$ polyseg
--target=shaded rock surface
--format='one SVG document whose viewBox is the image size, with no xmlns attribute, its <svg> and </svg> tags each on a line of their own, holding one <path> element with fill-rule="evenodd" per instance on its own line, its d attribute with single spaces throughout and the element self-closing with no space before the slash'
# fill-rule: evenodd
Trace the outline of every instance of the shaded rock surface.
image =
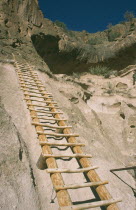
<svg viewBox="0 0 136 210">
<path fill-rule="evenodd" d="M 121 210 L 127 209 L 134 210 L 135 206 L 135 200 L 132 188 L 135 188 L 135 173 L 127 171 L 116 173 L 124 181 L 122 181 L 110 173 L 110 169 L 128 166 L 135 165 L 135 160 L 136 124 L 136 87 L 132 85 L 132 71 L 135 67 L 136 61 L 136 33 L 135 28 L 130 30 L 130 23 L 120 24 L 102 32 L 94 34 L 90 34 L 84 31 L 80 32 L 67 31 L 59 27 L 49 20 L 43 17 L 36 0 L 17 1 L 9 0 L 2 0 L 0 3 L 0 60 L 1 64 L 0 69 L 1 84 L 0 82 L 1 99 L 0 106 L 1 146 L 0 162 L 2 171 L 1 174 L 1 207 L 3 210 L 12 209 L 46 209 L 58 209 L 58 204 L 54 194 L 54 203 L 51 203 L 52 187 L 50 176 L 38 167 L 38 161 L 41 154 L 41 149 L 37 141 L 37 137 L 31 122 L 27 108 L 23 101 L 23 96 L 20 90 L 13 65 L 6 65 L 3 63 L 13 63 L 13 53 L 18 61 L 22 62 L 24 61 L 34 66 L 43 82 L 46 86 L 49 92 L 52 92 L 54 97 L 74 128 L 75 132 L 80 134 L 80 141 L 86 143 L 87 147 L 84 152 L 93 154 L 93 164 L 100 166 L 98 172 L 102 178 L 111 182 L 107 187 L 114 198 L 122 197 L 123 202 L 119 204 Z M 87 73 L 74 75 L 73 72 L 87 72 L 90 67 L 98 65 L 107 66 L 112 70 L 119 71 L 122 77 L 112 77 L 105 79 L 100 76 L 94 76 Z M 82 199 L 82 195 L 72 193 L 75 202 Z M 111 41 L 111 34 L 119 31 L 120 35 Z M 83 194 L 87 198 L 88 194 L 86 190 Z M 68 182 L 72 181 L 67 178 Z"/>
<path fill-rule="evenodd" d="M 7 1 L 3 0 L 0 3 L 1 7 L 0 24 L 1 28 L 0 33 L 1 57 L 12 57 L 12 53 L 19 55 L 19 53 L 23 54 L 22 56 L 30 62 L 38 65 L 40 69 L 49 72 L 48 65 L 53 73 L 63 73 L 70 74 L 74 72 L 86 72 L 92 67 L 101 66 L 108 67 L 112 71 L 119 71 L 128 66 L 136 63 L 136 56 L 135 52 L 136 42 L 136 19 L 133 19 L 133 28 L 131 22 L 125 22 L 121 24 L 118 24 L 102 32 L 91 34 L 85 31 L 80 32 L 70 31 L 58 26 L 54 23 L 46 18 L 43 18 L 42 12 L 40 10 L 37 1 L 33 0 L 21 1 L 15 1 L 11 0 Z M 116 34 L 120 35 L 116 38 L 112 39 Z M 32 54 L 34 56 L 27 56 Z"/>
<path fill-rule="evenodd" d="M 0 131 L 1 129 L 0 136 L 0 149 L 1 153 L 0 158 L 0 174 L 1 178 L 0 187 L 0 195 L 1 199 L 0 205 L 1 209 L 5 210 L 12 209 L 18 209 L 23 210 L 24 208 L 29 209 L 33 209 L 35 210 L 40 208 L 38 199 L 38 195 L 35 188 L 36 185 L 34 177 L 33 172 L 29 158 L 27 149 L 25 144 L 20 134 L 17 130 L 13 122 L 12 123 L 12 119 L 5 110 L 3 105 L 0 105 Z"/>
</svg>

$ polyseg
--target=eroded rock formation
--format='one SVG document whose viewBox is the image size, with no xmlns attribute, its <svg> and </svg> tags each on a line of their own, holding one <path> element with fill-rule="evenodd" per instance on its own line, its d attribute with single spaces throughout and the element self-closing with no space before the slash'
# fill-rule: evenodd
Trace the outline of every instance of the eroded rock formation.
<svg viewBox="0 0 136 210">
<path fill-rule="evenodd" d="M 0 86 L 1 96 L 0 109 L 1 143 L 1 158 L 2 179 L 1 184 L 3 191 L 1 191 L 1 207 L 3 210 L 12 209 L 46 209 L 44 208 L 57 210 L 58 206 L 57 201 L 51 204 L 52 189 L 52 185 L 49 177 L 44 170 L 39 169 L 37 163 L 41 153 L 39 145 L 28 115 L 27 108 L 23 102 L 23 97 L 18 85 L 17 77 L 13 65 L 13 58 L 12 53 L 14 53 L 17 60 L 27 62 L 35 67 L 38 73 L 40 78 L 57 101 L 77 133 L 81 135 L 81 141 L 88 145 L 86 152 L 91 153 L 94 157 L 94 164 L 100 166 L 99 173 L 110 181 L 110 191 L 113 196 L 121 195 L 123 201 L 120 205 L 121 210 L 127 209 L 134 210 L 134 194 L 131 187 L 126 185 L 114 175 L 110 173 L 110 169 L 131 165 L 135 165 L 135 152 L 134 154 L 136 131 L 136 87 L 132 85 L 132 76 L 136 63 L 136 29 L 132 30 L 130 23 L 120 24 L 108 30 L 94 34 L 90 34 L 84 31 L 80 32 L 68 31 L 61 28 L 56 25 L 51 21 L 43 17 L 36 0 L 1 0 L 0 5 L 0 72 L 1 82 Z M 106 79 L 101 76 L 94 76 L 87 72 L 89 68 L 97 66 L 107 66 L 113 71 L 119 72 L 120 76 Z M 134 171 L 129 172 L 117 173 L 125 182 L 134 188 Z M 113 40 L 111 34 L 119 31 L 120 36 Z M 3 63 L 11 63 L 10 66 Z M 134 28 L 136 23 L 134 19 Z"/>
</svg>

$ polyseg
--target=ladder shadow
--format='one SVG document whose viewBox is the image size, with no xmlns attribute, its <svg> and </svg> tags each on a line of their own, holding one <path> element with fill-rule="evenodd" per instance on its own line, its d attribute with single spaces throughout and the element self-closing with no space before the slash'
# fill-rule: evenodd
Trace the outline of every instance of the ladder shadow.
<svg viewBox="0 0 136 210">
<path fill-rule="evenodd" d="M 44 157 L 41 155 L 43 154 L 41 154 L 37 161 L 36 165 L 38 169 L 43 170 L 47 169 L 48 168 Z M 58 160 L 59 160 L 59 159 L 63 161 L 69 161 L 73 158 L 69 157 L 71 158 L 64 158 L 66 157 L 62 158 L 64 157 L 59 157 L 54 159 Z"/>
<path fill-rule="evenodd" d="M 74 206 L 75 205 L 88 203 L 91 203 L 97 201 L 97 199 L 95 198 L 93 199 L 91 199 L 82 201 L 78 201 L 72 202 Z"/>
<path fill-rule="evenodd" d="M 129 187 L 130 187 L 133 192 L 135 197 L 136 197 L 136 189 L 131 186 L 131 185 L 126 182 L 118 175 L 113 171 L 110 172 L 112 173 L 120 180 Z M 136 174 L 136 170 L 134 169 L 135 174 Z"/>
<path fill-rule="evenodd" d="M 48 135 L 47 139 L 48 139 L 61 140 L 65 137 L 55 137 L 53 136 L 49 137 Z"/>
<path fill-rule="evenodd" d="M 94 201 L 101 201 L 101 200 L 96 190 L 96 187 L 89 187 L 93 194 L 95 198 L 93 199 L 88 200 L 91 202 Z M 87 172 L 83 172 L 83 174 L 87 182 L 91 182 L 90 181 L 87 175 Z M 107 207 L 103 206 L 101 206 L 100 209 L 103 210 L 107 210 Z M 79 165 L 80 168 L 82 168 L 82 166 L 77 158 L 77 161 Z M 85 201 L 86 203 L 88 202 L 86 201 Z M 84 204 L 84 201 L 82 201 L 83 202 Z M 82 204 L 82 203 L 78 203 L 81 204 Z"/>
<path fill-rule="evenodd" d="M 60 151 L 65 151 L 70 147 L 66 146 L 65 148 L 59 148 L 59 146 L 51 146 L 51 148 L 54 148 L 59 150 Z"/>
</svg>

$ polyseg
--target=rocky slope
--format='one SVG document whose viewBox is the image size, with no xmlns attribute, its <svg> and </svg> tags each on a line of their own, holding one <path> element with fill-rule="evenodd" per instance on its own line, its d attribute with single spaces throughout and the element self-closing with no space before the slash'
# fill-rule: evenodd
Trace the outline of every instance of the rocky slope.
<svg viewBox="0 0 136 210">
<path fill-rule="evenodd" d="M 23 57 L 33 63 L 38 63 L 40 70 L 45 66 L 44 60 L 48 65 L 53 73 L 65 73 L 70 74 L 73 72 L 84 72 L 89 70 L 93 66 L 103 66 L 108 67 L 110 71 L 119 71 L 129 65 L 135 64 L 136 60 L 135 48 L 136 46 L 136 19 L 130 22 L 125 22 L 111 27 L 105 31 L 92 34 L 85 31 L 81 32 L 68 31 L 63 25 L 61 27 L 49 20 L 43 17 L 42 13 L 39 9 L 37 1 L 32 0 L 22 1 L 3 0 L 0 2 L 1 6 L 0 22 L 1 26 L 0 36 L 1 40 L 0 44 L 2 48 L 1 52 L 1 56 L 10 56 L 12 51 L 20 53 L 23 52 Z M 27 56 L 32 54 L 34 56 Z"/>
<path fill-rule="evenodd" d="M 23 62 L 23 60 L 34 66 L 38 73 L 40 78 L 46 86 L 49 92 L 51 92 L 69 120 L 69 124 L 73 125 L 75 132 L 80 134 L 80 141 L 87 144 L 86 152 L 93 154 L 93 164 L 101 167 L 97 171 L 103 179 L 111 181 L 108 189 L 114 198 L 122 197 L 123 202 L 119 204 L 121 210 L 127 209 L 134 210 L 135 206 L 134 192 L 132 190 L 135 186 L 135 175 L 134 171 L 116 172 L 121 180 L 111 173 L 109 169 L 135 165 L 135 151 L 134 151 L 136 139 L 136 87 L 132 85 L 132 70 L 136 68 L 136 54 L 135 50 L 136 40 L 135 19 L 133 26 L 130 22 L 120 24 L 102 32 L 94 34 L 90 34 L 86 32 L 71 32 L 59 27 L 48 19 L 44 18 L 39 8 L 36 0 L 17 1 L 9 0 L 1 0 L 0 5 L 0 75 L 1 79 L 0 90 L 1 99 L 0 106 L 1 149 L 0 162 L 2 171 L 1 174 L 1 209 L 5 210 L 10 209 L 46 209 L 58 209 L 57 199 L 54 203 L 51 203 L 52 186 L 49 175 L 46 174 L 44 170 L 39 169 L 37 165 L 41 152 L 34 129 L 31 125 L 28 111 L 23 100 L 23 96 L 19 88 L 17 76 L 13 65 L 3 64 L 8 62 L 13 63 L 13 52 L 19 61 Z M 112 77 L 107 79 L 100 76 L 96 76 L 86 73 L 92 66 L 94 69 L 98 66 L 108 67 L 112 71 L 118 71 L 122 76 Z M 130 71 L 130 73 L 123 75 L 123 73 Z M 116 34 L 116 38 L 110 34 Z"/>
</svg>

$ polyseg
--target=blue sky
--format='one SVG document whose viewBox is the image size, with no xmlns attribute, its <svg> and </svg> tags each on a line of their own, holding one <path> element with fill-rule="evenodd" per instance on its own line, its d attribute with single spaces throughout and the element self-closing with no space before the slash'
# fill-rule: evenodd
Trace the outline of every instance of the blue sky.
<svg viewBox="0 0 136 210">
<path fill-rule="evenodd" d="M 86 30 L 91 33 L 104 30 L 106 29 L 108 24 L 111 23 L 114 25 L 124 20 L 123 16 L 126 11 L 132 11 L 135 15 L 136 17 L 136 0 L 116 0 L 112 1 L 108 0 L 39 0 L 40 9 L 43 11 L 45 17 L 53 21 L 58 20 L 65 23 L 67 26 L 69 30 L 73 30 L 78 31 Z"/>
</svg>

